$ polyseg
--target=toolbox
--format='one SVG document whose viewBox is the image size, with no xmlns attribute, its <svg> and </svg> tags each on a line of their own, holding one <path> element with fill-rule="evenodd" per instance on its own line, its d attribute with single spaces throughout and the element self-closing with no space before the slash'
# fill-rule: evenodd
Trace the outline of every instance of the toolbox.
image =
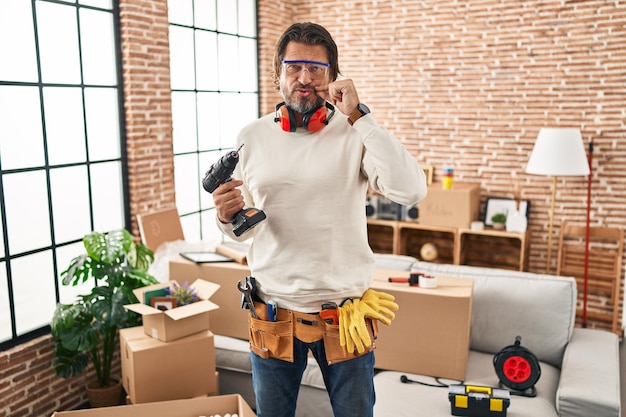
<svg viewBox="0 0 626 417">
<path fill-rule="evenodd" d="M 451 414 L 455 416 L 486 417 L 494 416 L 505 417 L 508 408 L 510 404 L 510 392 L 507 390 L 488 387 L 484 386 L 464 385 L 449 385 L 449 398 L 451 405 Z"/>
</svg>

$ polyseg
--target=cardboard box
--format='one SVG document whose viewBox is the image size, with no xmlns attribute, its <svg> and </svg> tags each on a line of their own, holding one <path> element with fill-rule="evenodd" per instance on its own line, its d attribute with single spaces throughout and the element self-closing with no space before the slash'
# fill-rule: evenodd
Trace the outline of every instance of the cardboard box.
<svg viewBox="0 0 626 417">
<path fill-rule="evenodd" d="M 451 190 L 442 190 L 442 183 L 434 183 L 428 187 L 428 191 L 427 195 L 419 204 L 419 223 L 425 225 L 464 228 L 469 228 L 472 221 L 477 220 L 479 216 L 480 204 L 480 184 L 454 182 Z"/>
<path fill-rule="evenodd" d="M 182 258 L 171 259 L 169 271 L 170 279 L 180 281 L 190 280 L 198 278 L 219 284 L 219 288 L 210 299 L 221 307 L 210 312 L 210 328 L 212 333 L 247 340 L 249 336 L 248 315 L 249 311 L 241 308 L 241 293 L 237 287 L 237 282 L 242 281 L 251 274 L 249 267 L 235 262 L 205 263 L 198 264 Z"/>
<path fill-rule="evenodd" d="M 177 208 L 165 209 L 141 215 L 137 215 L 137 219 L 141 240 L 144 244 L 154 252 L 156 252 L 159 246 L 164 243 L 179 240 L 184 240 L 184 235 Z"/>
<path fill-rule="evenodd" d="M 219 285 L 203 280 L 196 280 L 191 285 L 196 291 L 200 300 L 191 304 L 163 311 L 143 303 L 145 292 L 169 287 L 170 283 L 160 283 L 140 288 L 133 291 L 141 303 L 125 305 L 126 309 L 133 311 L 142 315 L 143 329 L 147 335 L 165 342 L 179 339 L 210 328 L 210 319 L 209 312 L 219 308 L 216 304 L 208 300 L 219 289 Z"/>
<path fill-rule="evenodd" d="M 129 395 L 126 395 L 124 405 L 133 405 L 133 403 Z M 212 396 L 218 395 L 218 393 L 208 393 L 210 394 L 201 395 L 197 397 L 192 397 L 195 398 L 199 398 L 203 397 Z M 219 385 L 219 372 L 215 371 L 216 379 L 218 382 L 218 387 Z"/>
<path fill-rule="evenodd" d="M 428 289 L 408 286 L 408 283 L 388 283 L 388 277 L 409 277 L 409 271 L 376 270 L 372 289 L 392 294 L 400 307 L 390 326 L 379 324 L 379 335 L 376 341 L 375 368 L 446 378 L 461 381 L 465 379 L 469 350 L 473 279 L 447 277 L 437 275 L 438 288 Z"/>
<path fill-rule="evenodd" d="M 146 335 L 141 327 L 135 327 L 120 330 L 120 345 L 122 376 L 122 384 L 132 403 L 136 404 L 149 402 L 191 398 L 209 394 L 219 394 L 219 387 L 216 372 L 216 365 L 213 333 L 207 330 L 170 342 L 163 342 Z"/>
<path fill-rule="evenodd" d="M 256 415 L 242 397 L 238 394 L 228 395 L 149 403 L 145 404 L 98 408 L 92 409 L 61 412 L 55 412 L 51 417 L 108 417 L 112 416 L 121 417 L 193 417 L 232 414 L 237 413 L 239 417 L 256 417 Z"/>
</svg>

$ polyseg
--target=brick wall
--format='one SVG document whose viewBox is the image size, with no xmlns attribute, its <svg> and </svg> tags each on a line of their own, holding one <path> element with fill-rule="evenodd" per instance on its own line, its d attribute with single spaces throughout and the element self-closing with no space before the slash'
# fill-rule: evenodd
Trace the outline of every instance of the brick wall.
<svg viewBox="0 0 626 417">
<path fill-rule="evenodd" d="M 524 174 L 524 169 L 540 127 L 580 127 L 586 147 L 592 139 L 594 144 L 591 213 L 591 226 L 622 227 L 626 216 L 626 176 L 625 171 L 626 153 L 619 144 L 625 134 L 626 70 L 626 8 L 618 2 L 596 1 L 561 1 L 522 2 L 495 0 L 473 1 L 426 1 L 394 0 L 383 2 L 356 1 L 336 2 L 328 0 L 302 1 L 259 3 L 261 50 L 260 74 L 269 73 L 275 39 L 288 25 L 296 21 L 312 21 L 322 24 L 333 34 L 340 51 L 340 67 L 344 76 L 354 79 L 361 99 L 369 105 L 374 116 L 398 137 L 420 162 L 435 167 L 435 180 L 441 177 L 443 166 L 454 166 L 456 180 L 480 183 L 483 206 L 487 196 L 511 198 L 517 188 L 523 199 L 531 200 L 529 271 L 544 272 L 546 264 L 551 178 Z M 587 177 L 560 177 L 557 182 L 551 270 L 555 274 L 560 222 L 564 220 L 584 224 L 586 216 Z M 279 99 L 269 77 L 261 82 L 261 112 L 271 112 Z M 607 297 L 589 297 L 588 311 L 607 311 Z M 266 28 L 263 23 L 286 11 L 292 10 L 292 19 L 280 27 L 276 19 Z M 589 327 L 611 328 L 607 323 L 589 321 Z"/>
<path fill-rule="evenodd" d="M 586 144 L 594 140 L 592 225 L 621 226 L 626 215 L 626 173 L 626 152 L 619 145 L 625 131 L 626 9 L 618 3 L 600 0 L 523 2 L 511 1 L 348 1 L 344 2 L 259 0 L 260 105 L 262 113 L 269 113 L 280 99 L 271 83 L 271 62 L 275 41 L 283 30 L 294 21 L 312 20 L 324 25 L 331 31 L 340 48 L 340 66 L 345 76 L 355 79 L 361 99 L 372 108 L 374 116 L 396 135 L 421 163 L 435 166 L 435 180 L 445 164 L 454 166 L 457 180 L 480 183 L 483 201 L 488 196 L 511 197 L 514 186 L 520 186 L 522 198 L 531 200 L 530 228 L 532 235 L 529 270 L 540 273 L 545 267 L 550 178 L 526 175 L 523 170 L 540 127 L 580 127 Z M 131 215 L 136 236 L 135 214 L 175 205 L 166 1 L 121 0 L 121 12 L 128 147 Z M 51 367 L 52 345 L 49 335 L 0 353 L 0 416 L 48 416 L 56 409 L 68 409 L 84 402 L 83 384 L 88 376 L 66 381 L 55 376 Z M 555 220 L 557 238 L 559 224 L 563 219 L 585 223 L 586 178 L 559 179 Z M 590 301 L 599 305 L 607 300 L 598 299 Z"/>
<path fill-rule="evenodd" d="M 95 380 L 95 372 L 91 366 L 86 373 L 71 379 L 58 378 L 51 364 L 53 359 L 53 344 L 50 336 L 43 336 L 6 351 L 0 353 L 0 417 L 48 417 L 56 410 L 63 410 L 79 408 L 87 402 L 85 387 L 88 382 Z M 112 375 L 120 375 L 120 363 L 118 357 L 113 365 Z"/>
<path fill-rule="evenodd" d="M 129 191 L 129 200 L 131 209 L 132 229 L 135 236 L 139 236 L 136 215 L 175 205 L 174 165 L 172 138 L 172 131 L 169 46 L 167 4 L 166 0 L 151 1 L 123 0 L 120 4 L 124 88 L 127 140 Z"/>
</svg>

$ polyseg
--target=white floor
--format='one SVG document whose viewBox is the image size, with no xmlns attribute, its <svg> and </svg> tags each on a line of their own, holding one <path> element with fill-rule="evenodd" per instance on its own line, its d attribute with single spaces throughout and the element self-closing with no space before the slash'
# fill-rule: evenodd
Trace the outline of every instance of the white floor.
<svg viewBox="0 0 626 417">
<path fill-rule="evenodd" d="M 626 401 L 626 343 L 623 338 L 619 345 L 619 355 L 620 377 L 620 382 L 619 382 L 622 395 L 622 417 L 626 417 L 626 411 L 625 407 Z"/>
</svg>

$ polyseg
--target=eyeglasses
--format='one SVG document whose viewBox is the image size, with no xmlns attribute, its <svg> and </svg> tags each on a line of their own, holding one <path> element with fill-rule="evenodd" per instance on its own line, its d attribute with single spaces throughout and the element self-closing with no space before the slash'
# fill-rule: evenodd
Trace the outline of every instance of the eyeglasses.
<svg viewBox="0 0 626 417">
<path fill-rule="evenodd" d="M 321 62 L 304 60 L 300 61 L 296 60 L 282 60 L 282 68 L 286 75 L 296 77 L 304 70 L 308 72 L 311 79 L 318 79 L 326 77 L 330 64 Z"/>
</svg>

